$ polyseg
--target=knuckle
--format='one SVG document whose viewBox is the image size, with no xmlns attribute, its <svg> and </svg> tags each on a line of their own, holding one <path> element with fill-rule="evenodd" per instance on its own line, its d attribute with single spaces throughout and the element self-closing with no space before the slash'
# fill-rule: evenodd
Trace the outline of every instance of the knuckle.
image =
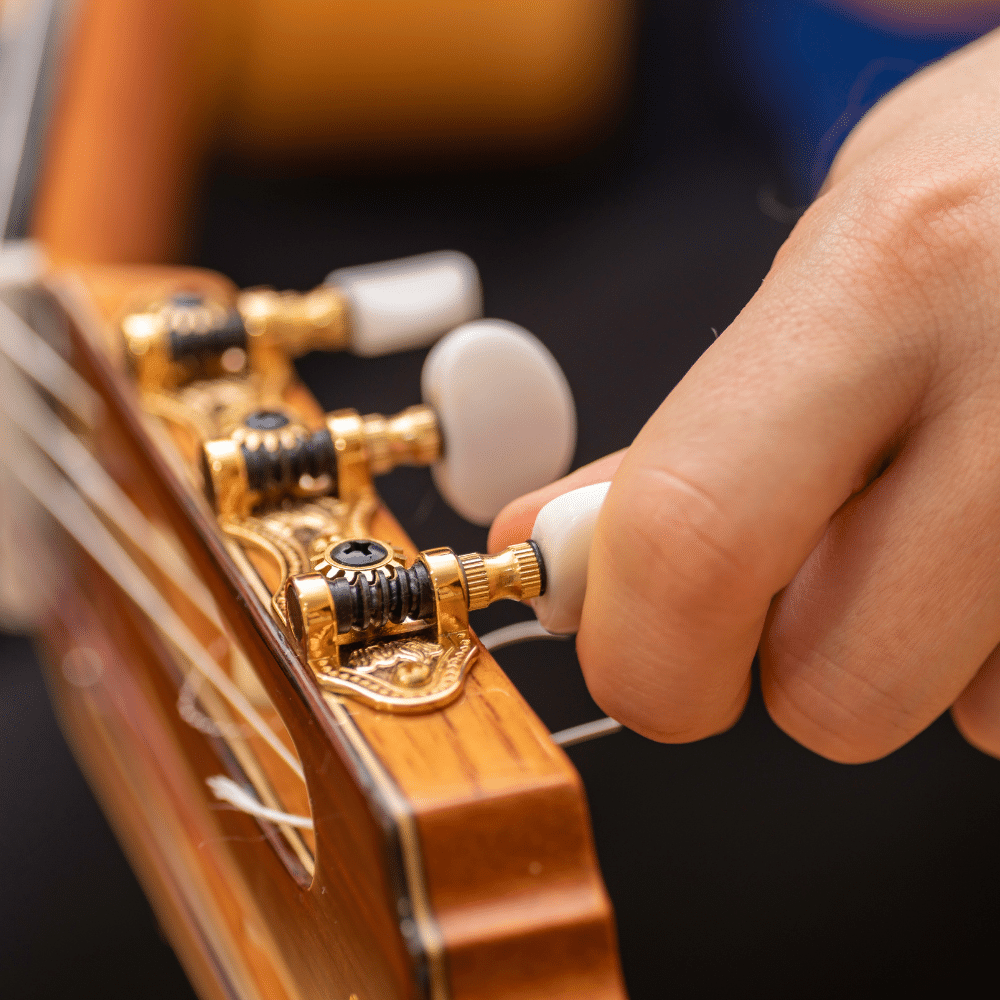
<svg viewBox="0 0 1000 1000">
<path fill-rule="evenodd" d="M 957 162 L 919 162 L 884 176 L 866 177 L 863 183 L 849 186 L 844 234 L 858 249 L 857 258 L 883 293 L 885 278 L 931 305 L 937 304 L 943 291 L 948 291 L 947 300 L 939 303 L 951 310 L 955 305 L 954 290 L 967 288 L 970 282 L 980 279 L 987 264 L 995 264 L 993 242 L 989 236 L 995 222 L 997 197 L 1000 188 L 1000 171 L 994 158 L 969 157 Z"/>
<path fill-rule="evenodd" d="M 879 759 L 896 750 L 924 728 L 932 720 L 922 718 L 905 691 L 900 689 L 886 665 L 854 661 L 848 657 L 827 655 L 810 643 L 767 636 L 761 647 L 762 686 L 765 704 L 773 720 L 786 734 L 817 754 L 839 763 L 866 763 Z"/>
<path fill-rule="evenodd" d="M 774 271 L 797 288 L 810 287 L 813 318 L 824 321 L 833 329 L 843 329 L 846 317 L 862 316 L 921 344 L 941 343 L 940 332 L 961 326 L 993 333 L 992 318 L 1000 302 L 1000 246 L 992 236 L 1000 224 L 1000 157 L 974 150 L 965 156 L 911 157 L 858 172 L 818 198 L 806 212 L 775 262 Z"/>
</svg>

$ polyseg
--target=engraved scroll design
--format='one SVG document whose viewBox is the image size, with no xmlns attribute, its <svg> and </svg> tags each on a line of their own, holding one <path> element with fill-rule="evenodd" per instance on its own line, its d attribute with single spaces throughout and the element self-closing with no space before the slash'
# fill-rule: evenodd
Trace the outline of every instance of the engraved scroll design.
<svg viewBox="0 0 1000 1000">
<path fill-rule="evenodd" d="M 441 707 L 455 699 L 461 690 L 465 675 L 475 655 L 475 646 L 469 633 L 442 634 L 438 643 L 423 637 L 410 637 L 360 648 L 351 653 L 346 665 L 336 665 L 330 660 L 318 660 L 315 665 L 320 682 L 329 689 L 348 694 L 374 707 L 397 712 L 417 712 Z"/>
</svg>

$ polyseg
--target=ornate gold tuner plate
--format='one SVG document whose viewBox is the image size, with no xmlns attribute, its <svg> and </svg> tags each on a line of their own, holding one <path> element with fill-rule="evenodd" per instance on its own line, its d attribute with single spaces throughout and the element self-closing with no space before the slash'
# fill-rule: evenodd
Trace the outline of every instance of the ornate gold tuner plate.
<svg viewBox="0 0 1000 1000">
<path fill-rule="evenodd" d="M 323 309 L 292 308 L 299 300 L 258 291 L 244 294 L 237 307 L 181 293 L 124 318 L 122 330 L 146 411 L 164 420 L 184 455 L 191 483 L 204 492 L 239 562 L 269 596 L 270 612 L 287 630 L 322 688 L 389 712 L 422 712 L 441 707 L 458 697 L 478 649 L 467 615 L 501 598 L 523 600 L 537 596 L 545 589 L 540 556 L 532 543 L 521 543 L 495 556 L 459 555 L 446 548 L 424 551 L 407 567 L 403 553 L 376 535 L 379 502 L 371 479 L 400 464 L 428 464 L 440 457 L 441 439 L 435 413 L 427 406 L 411 407 L 391 418 L 342 409 L 323 415 L 296 378 L 287 356 L 281 364 L 271 356 L 283 346 L 289 356 L 331 335 L 336 311 L 319 293 L 311 293 Z M 295 321 L 259 320 L 264 304 L 277 315 L 283 308 Z M 259 328 L 267 331 L 267 353 L 255 343 Z M 319 328 L 308 330 L 311 315 Z"/>
<path fill-rule="evenodd" d="M 443 706 L 458 696 L 478 647 L 458 604 L 464 605 L 463 592 L 436 575 L 441 588 L 429 610 L 429 618 L 406 618 L 398 622 L 374 620 L 366 627 L 337 634 L 336 610 L 330 594 L 329 581 L 343 581 L 346 586 L 374 588 L 385 578 L 387 591 L 405 569 L 402 552 L 386 543 L 371 540 L 371 522 L 379 502 L 372 490 L 349 503 L 328 496 L 285 506 L 242 519 L 220 521 L 224 533 L 239 545 L 272 595 L 272 612 L 290 631 L 321 686 L 335 694 L 352 697 L 379 709 L 396 712 L 420 712 Z M 366 568 L 339 562 L 332 552 L 353 543 L 355 548 L 379 546 L 384 552 Z M 436 607 L 450 603 L 452 613 L 435 614 Z"/>
<path fill-rule="evenodd" d="M 398 640 L 356 649 L 344 664 L 337 666 L 333 660 L 321 660 L 316 664 L 318 681 L 326 688 L 335 692 L 353 696 L 365 703 L 384 710 L 402 712 L 417 712 L 439 707 L 449 703 L 460 693 L 464 678 L 476 655 L 476 644 L 469 633 L 449 634 L 436 643 L 419 637 Z"/>
</svg>

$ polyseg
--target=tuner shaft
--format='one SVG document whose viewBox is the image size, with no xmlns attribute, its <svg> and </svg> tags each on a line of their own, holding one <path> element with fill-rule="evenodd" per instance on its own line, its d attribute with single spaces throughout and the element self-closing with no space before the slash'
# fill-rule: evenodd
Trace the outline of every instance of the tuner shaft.
<svg viewBox="0 0 1000 1000">
<path fill-rule="evenodd" d="M 245 323 L 251 350 L 258 344 L 261 348 L 278 350 L 286 357 L 297 357 L 314 350 L 340 351 L 349 348 L 350 330 L 345 296 L 336 289 L 328 286 L 321 286 L 305 293 L 273 290 L 269 288 L 251 289 L 240 293 L 237 300 L 237 308 Z"/>
<path fill-rule="evenodd" d="M 310 477 L 311 484 L 304 492 L 315 492 L 316 482 L 328 476 L 321 489 L 349 500 L 370 489 L 372 476 L 383 474 L 400 465 L 428 465 L 441 455 L 441 440 L 436 416 L 428 406 L 412 406 L 391 417 L 374 414 L 362 417 L 355 410 L 339 410 L 326 415 L 324 428 L 311 432 L 296 424 L 282 411 L 259 410 L 247 415 L 229 437 L 207 442 L 203 448 L 203 470 L 207 495 L 220 514 L 227 517 L 245 516 L 255 505 L 275 502 L 302 489 L 303 477 Z"/>
<path fill-rule="evenodd" d="M 545 592 L 545 571 L 540 551 L 533 542 L 514 544 L 495 556 L 472 553 L 459 556 L 447 547 L 423 551 L 409 568 L 392 562 L 387 545 L 368 539 L 352 539 L 333 546 L 325 559 L 326 573 L 314 572 L 290 577 L 285 592 L 288 622 L 295 637 L 310 656 L 328 656 L 340 644 L 362 641 L 381 642 L 426 626 L 448 633 L 468 629 L 468 613 L 502 599 L 531 600 Z M 368 558 L 355 555 L 360 552 L 372 554 Z"/>
</svg>

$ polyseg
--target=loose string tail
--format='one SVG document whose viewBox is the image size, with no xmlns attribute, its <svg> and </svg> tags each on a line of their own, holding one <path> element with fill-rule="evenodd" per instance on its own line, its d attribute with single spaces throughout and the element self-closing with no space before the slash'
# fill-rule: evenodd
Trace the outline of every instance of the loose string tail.
<svg viewBox="0 0 1000 1000">
<path fill-rule="evenodd" d="M 480 641 L 489 652 L 497 651 L 510 646 L 532 641 L 545 640 L 568 641 L 573 636 L 549 633 L 535 618 L 499 628 L 480 637 Z M 619 732 L 624 728 L 622 724 L 609 717 L 599 719 L 552 733 L 551 738 L 558 746 L 567 747 L 590 741 Z"/>
<path fill-rule="evenodd" d="M 277 824 L 311 830 L 315 827 L 312 819 L 305 816 L 285 812 L 267 807 L 252 793 L 229 777 L 221 775 L 207 777 L 206 783 L 219 801 L 227 803 L 239 811 L 246 813 L 263 820 Z"/>
</svg>

